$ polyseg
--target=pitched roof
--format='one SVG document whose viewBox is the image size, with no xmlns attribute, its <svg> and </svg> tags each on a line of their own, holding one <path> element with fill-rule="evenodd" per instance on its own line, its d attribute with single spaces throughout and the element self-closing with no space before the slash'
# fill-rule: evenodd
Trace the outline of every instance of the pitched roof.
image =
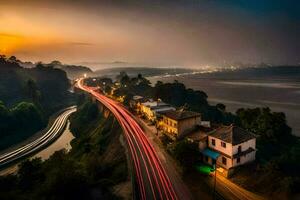
<svg viewBox="0 0 300 200">
<path fill-rule="evenodd" d="M 222 126 L 216 129 L 210 133 L 210 136 L 217 138 L 227 143 L 231 143 L 232 145 L 236 145 L 257 137 L 255 135 L 237 126 L 231 125 L 229 126 Z"/>
<path fill-rule="evenodd" d="M 166 112 L 164 115 L 169 118 L 176 120 L 180 120 L 196 117 L 200 117 L 201 115 L 200 113 L 189 111 L 168 111 L 170 112 Z"/>
</svg>

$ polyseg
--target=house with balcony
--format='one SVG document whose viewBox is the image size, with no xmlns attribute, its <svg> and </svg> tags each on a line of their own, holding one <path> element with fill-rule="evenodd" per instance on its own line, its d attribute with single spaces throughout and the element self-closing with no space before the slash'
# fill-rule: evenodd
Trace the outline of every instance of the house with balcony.
<svg viewBox="0 0 300 200">
<path fill-rule="evenodd" d="M 206 141 L 202 138 L 199 144 L 199 148 L 203 155 L 203 161 L 211 165 L 215 165 L 219 172 L 225 172 L 226 177 L 232 168 L 248 163 L 249 163 L 255 160 L 256 152 L 256 135 L 253 134 L 239 127 L 234 125 L 229 126 L 221 126 L 208 134 L 207 135 Z"/>
<path fill-rule="evenodd" d="M 177 111 L 173 110 L 169 111 L 162 114 L 162 119 L 159 124 L 159 128 L 172 139 L 175 140 L 183 137 L 194 131 L 197 126 L 200 125 L 201 121 L 201 114 L 196 112 L 188 111 L 177 110 Z"/>
</svg>

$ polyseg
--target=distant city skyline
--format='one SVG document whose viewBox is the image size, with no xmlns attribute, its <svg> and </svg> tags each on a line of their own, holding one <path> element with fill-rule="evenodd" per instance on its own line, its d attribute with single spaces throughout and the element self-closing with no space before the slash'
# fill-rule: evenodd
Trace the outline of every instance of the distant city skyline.
<svg viewBox="0 0 300 200">
<path fill-rule="evenodd" d="M 151 1 L 125 0 L 98 1 L 92 0 L 83 1 L 57 0 L 34 0 L 22 1 L 16 0 L 6 1 L 0 0 L 0 54 L 14 55 L 25 61 L 38 61 L 49 62 L 53 60 L 59 60 L 64 63 L 110 62 L 119 61 L 152 65 L 169 66 L 168 65 L 194 67 L 208 65 L 220 65 L 226 63 L 267 63 L 275 65 L 285 64 L 298 65 L 300 61 L 299 53 L 300 49 L 300 5 L 299 1 L 261 0 L 248 1 L 244 0 L 229 0 L 225 1 L 203 0 L 170 1 L 156 0 Z"/>
</svg>

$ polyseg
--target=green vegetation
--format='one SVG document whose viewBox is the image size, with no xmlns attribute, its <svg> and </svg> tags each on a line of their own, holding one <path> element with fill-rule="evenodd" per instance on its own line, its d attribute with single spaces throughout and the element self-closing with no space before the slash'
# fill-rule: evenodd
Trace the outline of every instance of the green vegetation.
<svg viewBox="0 0 300 200">
<path fill-rule="evenodd" d="M 300 168 L 300 145 L 299 138 L 292 135 L 292 130 L 287 124 L 284 113 L 273 112 L 268 108 L 242 109 L 237 110 L 236 114 L 227 113 L 225 104 L 209 105 L 206 93 L 202 91 L 197 91 L 185 87 L 185 85 L 176 81 L 172 83 L 164 83 L 159 81 L 152 87 L 150 82 L 140 74 L 136 77 L 129 77 L 125 72 L 121 72 L 116 78 L 119 86 L 115 87 L 112 80 L 108 81 L 112 87 L 116 88 L 113 95 L 117 97 L 125 96 L 124 104 L 128 104 L 133 95 L 138 95 L 155 99 L 160 99 L 165 102 L 177 107 L 184 107 L 187 109 L 201 113 L 204 120 L 208 120 L 215 124 L 229 124 L 234 123 L 253 133 L 258 134 L 257 143 L 257 161 L 252 167 L 246 166 L 244 169 L 247 178 L 237 182 L 250 189 L 267 193 L 271 191 L 279 193 L 290 194 L 295 193 L 300 182 L 300 174 L 298 169 Z M 161 141 L 166 145 L 171 154 L 177 159 L 185 171 L 193 169 L 199 158 L 199 154 L 197 147 L 185 140 L 179 141 L 172 144 L 165 138 Z M 269 187 L 262 186 L 267 184 Z"/>
<path fill-rule="evenodd" d="M 70 84 L 65 72 L 59 69 L 55 69 L 51 66 L 45 67 L 44 65 L 40 64 L 33 68 L 23 68 L 17 63 L 21 62 L 14 57 L 8 58 L 4 56 L 0 56 L 0 125 L 0 150 L 6 148 L 27 138 L 41 129 L 46 126 L 49 116 L 61 109 L 71 104 L 73 100 L 73 95 L 67 90 L 70 88 Z"/>
<path fill-rule="evenodd" d="M 206 93 L 202 91 L 196 91 L 190 88 L 186 88 L 184 84 L 178 82 L 177 80 L 172 83 L 163 83 L 159 81 L 155 84 L 154 91 L 154 97 L 161 99 L 165 102 L 175 106 L 180 107 L 184 106 L 188 109 L 193 111 L 200 112 L 202 115 L 203 120 L 208 120 L 214 123 L 218 123 L 229 124 L 235 122 L 236 118 L 233 114 L 225 111 L 225 106 L 221 107 L 220 108 L 220 104 L 216 106 L 209 105 L 207 99 L 208 97 Z"/>
<path fill-rule="evenodd" d="M 27 160 L 21 164 L 17 175 L 13 175 L 0 177 L 0 195 L 2 200 L 23 199 L 46 199 L 44 200 L 60 199 L 120 199 L 113 194 L 113 187 L 127 180 L 128 176 L 128 172 L 126 158 L 124 151 L 119 141 L 121 130 L 113 117 L 105 118 L 99 112 L 96 105 L 89 99 L 84 99 L 78 106 L 78 110 L 71 118 L 71 128 L 76 137 L 72 142 L 72 150 L 68 153 L 63 150 L 55 152 L 49 159 L 43 162 L 39 159 Z"/>
<path fill-rule="evenodd" d="M 257 108 L 253 109 L 239 109 L 236 114 L 239 118 L 241 126 L 247 130 L 252 132 L 258 135 L 257 142 L 257 163 L 248 169 L 241 169 L 241 171 L 247 171 L 246 174 L 250 171 L 253 176 L 244 181 L 245 187 L 254 186 L 256 190 L 266 190 L 266 187 L 261 187 L 268 184 L 269 191 L 266 192 L 275 193 L 282 192 L 288 194 L 290 194 L 298 192 L 298 187 L 300 183 L 300 174 L 299 170 L 300 166 L 300 142 L 299 138 L 291 134 L 291 128 L 287 125 L 284 113 L 273 112 L 268 108 Z M 257 180 L 253 183 L 253 179 Z"/>
<path fill-rule="evenodd" d="M 3 149 L 9 146 L 14 144 L 15 142 L 19 142 L 41 129 L 46 124 L 42 114 L 39 108 L 32 103 L 22 102 L 18 104 L 14 107 L 10 109 L 5 106 L 1 101 L 0 104 L 0 136 L 1 140 L 0 145 L 0 149 Z M 17 132 L 19 134 L 13 134 Z"/>
<path fill-rule="evenodd" d="M 192 168 L 193 169 L 196 162 L 199 161 L 200 155 L 200 153 L 198 149 L 198 145 L 194 143 L 189 142 L 189 141 L 185 139 L 183 140 L 182 140 L 174 142 L 171 147 L 169 147 L 171 153 L 179 162 L 185 172 L 189 172 Z"/>
<path fill-rule="evenodd" d="M 176 81 L 172 83 L 164 83 L 159 81 L 152 87 L 150 81 L 144 77 L 140 73 L 135 77 L 129 77 L 126 72 L 122 72 L 116 77 L 116 81 L 120 83 L 120 87 L 117 87 L 113 95 L 116 97 L 120 97 L 125 96 L 124 103 L 125 105 L 129 105 L 130 99 L 135 95 L 139 95 L 145 97 L 156 99 L 159 99 L 176 107 L 185 107 L 189 110 L 192 110 L 197 112 L 201 112 L 203 120 L 209 120 L 215 123 L 219 123 L 230 124 L 237 120 L 236 116 L 231 113 L 226 112 L 226 108 L 224 104 L 219 104 L 215 106 L 209 105 L 207 99 L 207 95 L 205 92 L 191 89 L 185 87 L 185 85 Z M 97 81 L 92 81 L 90 78 L 86 83 L 92 86 L 98 85 L 103 86 Z M 106 87 L 108 86 L 112 87 L 114 82 L 110 79 L 105 81 L 107 82 Z"/>
</svg>

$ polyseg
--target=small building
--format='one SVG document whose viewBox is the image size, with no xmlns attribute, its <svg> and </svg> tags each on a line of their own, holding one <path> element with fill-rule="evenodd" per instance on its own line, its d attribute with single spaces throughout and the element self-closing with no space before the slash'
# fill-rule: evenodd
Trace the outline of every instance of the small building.
<svg viewBox="0 0 300 200">
<path fill-rule="evenodd" d="M 160 118 L 162 113 L 170 111 L 174 111 L 175 109 L 175 108 L 161 101 L 157 101 L 149 100 L 149 101 L 142 103 L 141 102 L 140 109 L 141 113 L 150 121 L 154 122 L 156 119 Z"/>
<path fill-rule="evenodd" d="M 141 96 L 137 95 L 136 95 L 134 96 L 133 96 L 129 103 L 130 108 L 136 112 L 137 113 L 139 113 L 140 109 L 141 103 L 145 101 L 145 98 Z"/>
<path fill-rule="evenodd" d="M 222 126 L 214 130 L 208 134 L 207 139 L 207 144 L 202 143 L 200 149 L 204 156 L 203 155 L 204 162 L 208 163 L 208 164 L 212 165 L 216 164 L 217 168 L 221 168 L 227 170 L 243 164 L 251 162 L 255 160 L 256 150 L 256 135 L 246 131 L 238 126 L 231 125 L 229 126 Z M 214 156 L 218 154 L 219 155 L 215 161 L 216 156 Z M 209 155 L 214 155 L 213 158 Z"/>
<path fill-rule="evenodd" d="M 200 124 L 201 120 L 201 114 L 196 112 L 188 111 L 177 111 L 173 110 L 173 111 L 166 112 L 162 115 L 162 119 L 160 125 L 160 129 L 161 129 L 171 138 L 175 140 L 178 138 L 181 138 L 188 134 L 196 128 L 196 126 Z"/>
</svg>

